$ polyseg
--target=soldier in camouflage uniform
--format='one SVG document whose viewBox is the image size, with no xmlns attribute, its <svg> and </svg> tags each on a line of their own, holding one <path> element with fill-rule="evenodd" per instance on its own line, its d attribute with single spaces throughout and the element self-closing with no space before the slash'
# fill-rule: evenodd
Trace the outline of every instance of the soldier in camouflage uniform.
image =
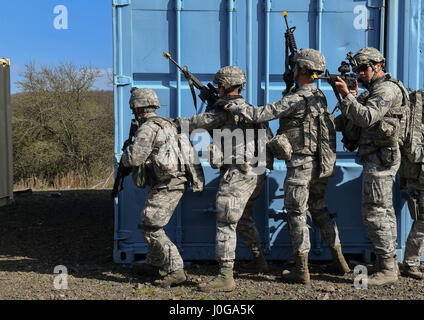
<svg viewBox="0 0 424 320">
<path fill-rule="evenodd" d="M 366 47 L 357 52 L 353 58 L 356 63 L 353 67 L 353 71 L 357 72 L 361 81 L 368 90 L 363 93 L 357 98 L 349 91 L 345 82 L 339 78 L 336 85 L 343 98 L 340 108 L 343 116 L 354 125 L 360 128 L 357 144 L 359 147 L 358 152 L 363 168 L 362 197 L 362 211 L 363 221 L 374 247 L 379 263 L 379 271 L 368 278 L 368 285 L 383 285 L 397 281 L 396 228 L 396 218 L 392 202 L 392 191 L 394 179 L 400 165 L 399 137 L 400 133 L 399 113 L 404 104 L 406 91 L 401 82 L 391 78 L 389 74 L 385 74 L 385 59 L 376 48 Z"/>
<path fill-rule="evenodd" d="M 413 139 L 412 143 L 403 149 L 402 155 L 401 166 L 399 171 L 402 185 L 406 182 L 406 186 L 408 190 L 408 205 L 413 223 L 406 242 L 404 258 L 400 270 L 402 275 L 417 279 L 424 279 L 424 274 L 420 268 L 421 257 L 424 251 L 424 157 L 424 150 L 423 146 L 424 138 L 424 118 L 422 106 L 422 94 L 424 90 L 415 92 L 415 97 L 411 93 L 411 111 L 414 113 L 412 118 L 416 120 L 411 123 L 410 133 Z"/>
<path fill-rule="evenodd" d="M 237 232 L 246 246 L 251 250 L 253 257 L 252 262 L 244 267 L 245 272 L 268 272 L 268 266 L 261 249 L 261 242 L 252 216 L 255 201 L 258 197 L 266 177 L 265 173 L 266 167 L 271 168 L 272 164 L 272 155 L 267 154 L 264 163 L 254 163 L 250 162 L 259 148 L 258 141 L 253 140 L 245 141 L 244 137 L 242 141 L 236 140 L 235 144 L 230 139 L 232 154 L 224 154 L 224 159 L 214 164 L 214 159 L 210 159 L 211 167 L 220 168 L 221 179 L 216 197 L 216 257 L 219 264 L 219 275 L 210 282 L 199 284 L 200 291 L 233 291 L 236 286 L 233 276 L 233 271 L 235 256 Z M 263 147 L 273 135 L 267 125 L 255 125 L 244 122 L 240 117 L 234 116 L 216 107 L 206 112 L 187 119 L 179 118 L 181 126 L 188 121 L 189 129 L 191 131 L 197 128 L 207 129 L 215 139 L 212 129 L 221 129 L 225 141 L 225 130 L 230 135 L 237 130 L 241 130 L 243 137 L 250 128 L 257 137 L 258 129 L 263 129 L 264 137 L 262 143 Z M 227 66 L 222 68 L 215 74 L 214 81 L 218 86 L 219 96 L 235 104 L 245 104 L 245 100 L 240 94 L 246 82 L 245 74 L 241 69 L 235 66 Z M 213 141 L 222 151 L 221 139 Z M 263 166 L 257 173 L 252 172 L 253 167 L 257 168 Z"/>
<path fill-rule="evenodd" d="M 408 204 L 410 212 L 413 212 L 413 223 L 405 245 L 405 252 L 403 262 L 400 269 L 402 275 L 418 279 L 424 279 L 424 274 L 420 269 L 420 265 L 421 257 L 424 251 L 424 183 L 417 179 L 407 181 L 408 194 L 409 194 Z M 407 163 L 408 166 L 417 166 L 417 164 L 418 163 Z M 420 168 L 417 170 L 421 171 L 421 164 L 418 164 Z"/>
<path fill-rule="evenodd" d="M 183 261 L 177 248 L 167 236 L 163 229 L 168 223 L 174 211 L 187 188 L 187 179 L 184 170 L 176 163 L 164 163 L 159 156 L 160 149 L 169 142 L 172 135 L 177 136 L 177 129 L 170 120 L 156 116 L 155 109 L 160 107 L 159 101 L 155 92 L 150 89 L 133 88 L 131 91 L 130 106 L 134 114 L 141 124 L 136 133 L 134 143 L 124 150 L 122 157 L 122 164 L 127 167 L 135 167 L 145 164 L 149 173 L 150 186 L 142 213 L 142 235 L 148 247 L 146 263 L 134 266 L 138 271 L 158 274 L 159 268 L 167 275 L 162 279 L 156 280 L 154 284 L 165 287 L 184 282 L 186 277 L 183 267 Z"/>
<path fill-rule="evenodd" d="M 333 262 L 329 267 L 329 271 L 343 274 L 349 272 L 350 270 L 342 254 L 337 227 L 327 207 L 325 194 L 328 178 L 319 178 L 319 164 L 317 158 L 318 149 L 317 143 L 311 136 L 318 128 L 310 127 L 317 123 L 305 119 L 309 113 L 316 118 L 320 112 L 328 112 L 325 95 L 313 85 L 313 76 L 322 73 L 325 69 L 325 58 L 321 53 L 313 49 L 301 49 L 297 57 L 295 72 L 296 87 L 292 88 L 290 92 L 277 102 L 260 107 L 255 107 L 239 104 L 231 104 L 227 108 L 233 115 L 242 115 L 248 122 L 259 123 L 265 122 L 275 119 L 280 119 L 280 128 L 277 134 L 286 134 L 293 151 L 290 161 L 286 161 L 287 172 L 284 184 L 285 197 L 284 204 L 287 211 L 290 232 L 295 259 L 295 265 L 293 270 L 283 270 L 283 278 L 292 281 L 308 284 L 310 280 L 308 265 L 308 255 L 310 248 L 309 229 L 307 225 L 307 213 L 311 215 L 314 223 L 319 227 L 324 240 L 329 244 L 333 257 Z"/>
</svg>

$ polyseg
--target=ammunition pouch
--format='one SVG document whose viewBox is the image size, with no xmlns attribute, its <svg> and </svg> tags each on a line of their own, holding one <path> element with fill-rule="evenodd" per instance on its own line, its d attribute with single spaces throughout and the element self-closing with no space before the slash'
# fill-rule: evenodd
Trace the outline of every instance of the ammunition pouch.
<svg viewBox="0 0 424 320">
<path fill-rule="evenodd" d="M 374 145 L 378 146 L 389 147 L 394 147 L 398 145 L 399 139 L 399 120 L 395 118 L 388 118 L 386 117 L 378 123 L 376 130 L 376 135 L 374 139 Z"/>
<path fill-rule="evenodd" d="M 396 162 L 397 158 L 397 149 L 392 147 L 380 147 L 377 154 L 379 159 L 380 159 L 382 165 L 386 167 L 390 167 L 391 166 Z"/>
<path fill-rule="evenodd" d="M 132 167 L 132 178 L 135 185 L 140 188 L 145 188 L 147 184 L 148 185 L 151 185 L 151 180 L 148 173 L 148 170 L 146 170 L 146 165 L 141 165 L 136 167 Z"/>
<path fill-rule="evenodd" d="M 293 150 L 289 140 L 285 134 L 283 133 L 284 134 L 279 134 L 274 137 L 267 143 L 266 147 L 272 152 L 273 156 L 279 160 L 283 160 L 287 161 L 291 160 Z"/>
</svg>

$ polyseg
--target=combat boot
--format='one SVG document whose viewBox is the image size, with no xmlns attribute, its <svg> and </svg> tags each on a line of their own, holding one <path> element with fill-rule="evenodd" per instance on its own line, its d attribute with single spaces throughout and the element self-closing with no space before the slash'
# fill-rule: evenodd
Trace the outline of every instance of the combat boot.
<svg viewBox="0 0 424 320">
<path fill-rule="evenodd" d="M 368 278 L 368 285 L 371 286 L 379 286 L 389 284 L 391 284 L 397 281 L 398 279 L 397 273 L 395 265 L 395 259 L 393 258 L 380 258 L 380 264 L 379 262 L 380 269 L 379 271 L 372 275 Z"/>
<path fill-rule="evenodd" d="M 331 252 L 333 260 L 331 264 L 327 265 L 328 266 L 325 268 L 325 272 L 334 274 L 343 275 L 350 272 L 351 271 L 342 253 L 340 245 L 336 245 L 336 246 L 332 248 L 330 247 Z"/>
<path fill-rule="evenodd" d="M 236 286 L 236 284 L 233 277 L 233 269 L 231 268 L 220 268 L 220 272 L 219 272 L 218 276 L 209 282 L 205 283 L 200 283 L 198 287 L 199 290 L 203 292 L 211 292 L 216 291 L 221 292 L 221 291 L 225 292 L 229 292 L 234 290 Z"/>
<path fill-rule="evenodd" d="M 183 269 L 179 269 L 179 270 L 172 272 L 167 275 L 162 279 L 156 280 L 155 279 L 154 284 L 163 288 L 170 288 L 172 284 L 173 285 L 176 285 L 185 282 L 187 278 Z"/>
<path fill-rule="evenodd" d="M 283 270 L 282 274 L 282 278 L 291 282 L 302 283 L 308 285 L 310 284 L 310 276 L 308 266 L 308 254 L 304 254 L 302 255 L 296 255 L 295 258 L 295 266 L 290 270 Z"/>
<path fill-rule="evenodd" d="M 239 268 L 241 272 L 250 273 L 267 273 L 269 272 L 269 268 L 266 260 L 262 252 L 260 251 L 256 252 L 252 251 L 253 255 L 253 259 L 250 262 L 240 266 Z"/>
<path fill-rule="evenodd" d="M 368 275 L 371 275 L 377 273 L 380 269 L 380 263 L 378 259 L 372 264 L 371 265 L 367 265 L 367 271 Z"/>
<path fill-rule="evenodd" d="M 403 276 L 409 277 L 420 280 L 424 279 L 424 273 L 420 270 L 419 266 L 409 266 L 405 263 L 401 265 L 400 271 Z"/>
</svg>

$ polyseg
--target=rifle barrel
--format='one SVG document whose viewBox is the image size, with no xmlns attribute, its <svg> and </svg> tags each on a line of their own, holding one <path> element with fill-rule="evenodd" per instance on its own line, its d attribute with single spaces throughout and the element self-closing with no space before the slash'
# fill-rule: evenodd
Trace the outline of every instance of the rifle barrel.
<svg viewBox="0 0 424 320">
<path fill-rule="evenodd" d="M 185 71 L 171 56 L 169 53 L 165 52 L 163 54 L 165 58 L 169 59 L 172 63 L 173 63 L 183 72 Z"/>
<path fill-rule="evenodd" d="M 287 18 L 287 12 L 285 11 L 283 11 L 283 14 L 288 31 L 289 29 L 290 31 L 290 29 Z"/>
</svg>

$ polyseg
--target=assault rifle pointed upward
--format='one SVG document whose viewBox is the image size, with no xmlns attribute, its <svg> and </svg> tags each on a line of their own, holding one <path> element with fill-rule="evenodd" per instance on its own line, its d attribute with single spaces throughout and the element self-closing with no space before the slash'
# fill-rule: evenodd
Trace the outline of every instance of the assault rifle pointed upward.
<svg viewBox="0 0 424 320">
<path fill-rule="evenodd" d="M 207 103 L 206 111 L 209 111 L 218 99 L 218 93 L 216 88 L 210 83 L 207 84 L 207 86 L 204 86 L 201 81 L 196 78 L 193 73 L 189 72 L 187 65 L 182 67 L 173 59 L 169 53 L 165 52 L 163 54 L 165 58 L 169 59 L 184 75 L 188 82 L 191 92 L 196 112 L 197 114 L 197 101 L 194 89 L 195 86 L 200 92 L 199 97 L 203 102 Z"/>
</svg>

